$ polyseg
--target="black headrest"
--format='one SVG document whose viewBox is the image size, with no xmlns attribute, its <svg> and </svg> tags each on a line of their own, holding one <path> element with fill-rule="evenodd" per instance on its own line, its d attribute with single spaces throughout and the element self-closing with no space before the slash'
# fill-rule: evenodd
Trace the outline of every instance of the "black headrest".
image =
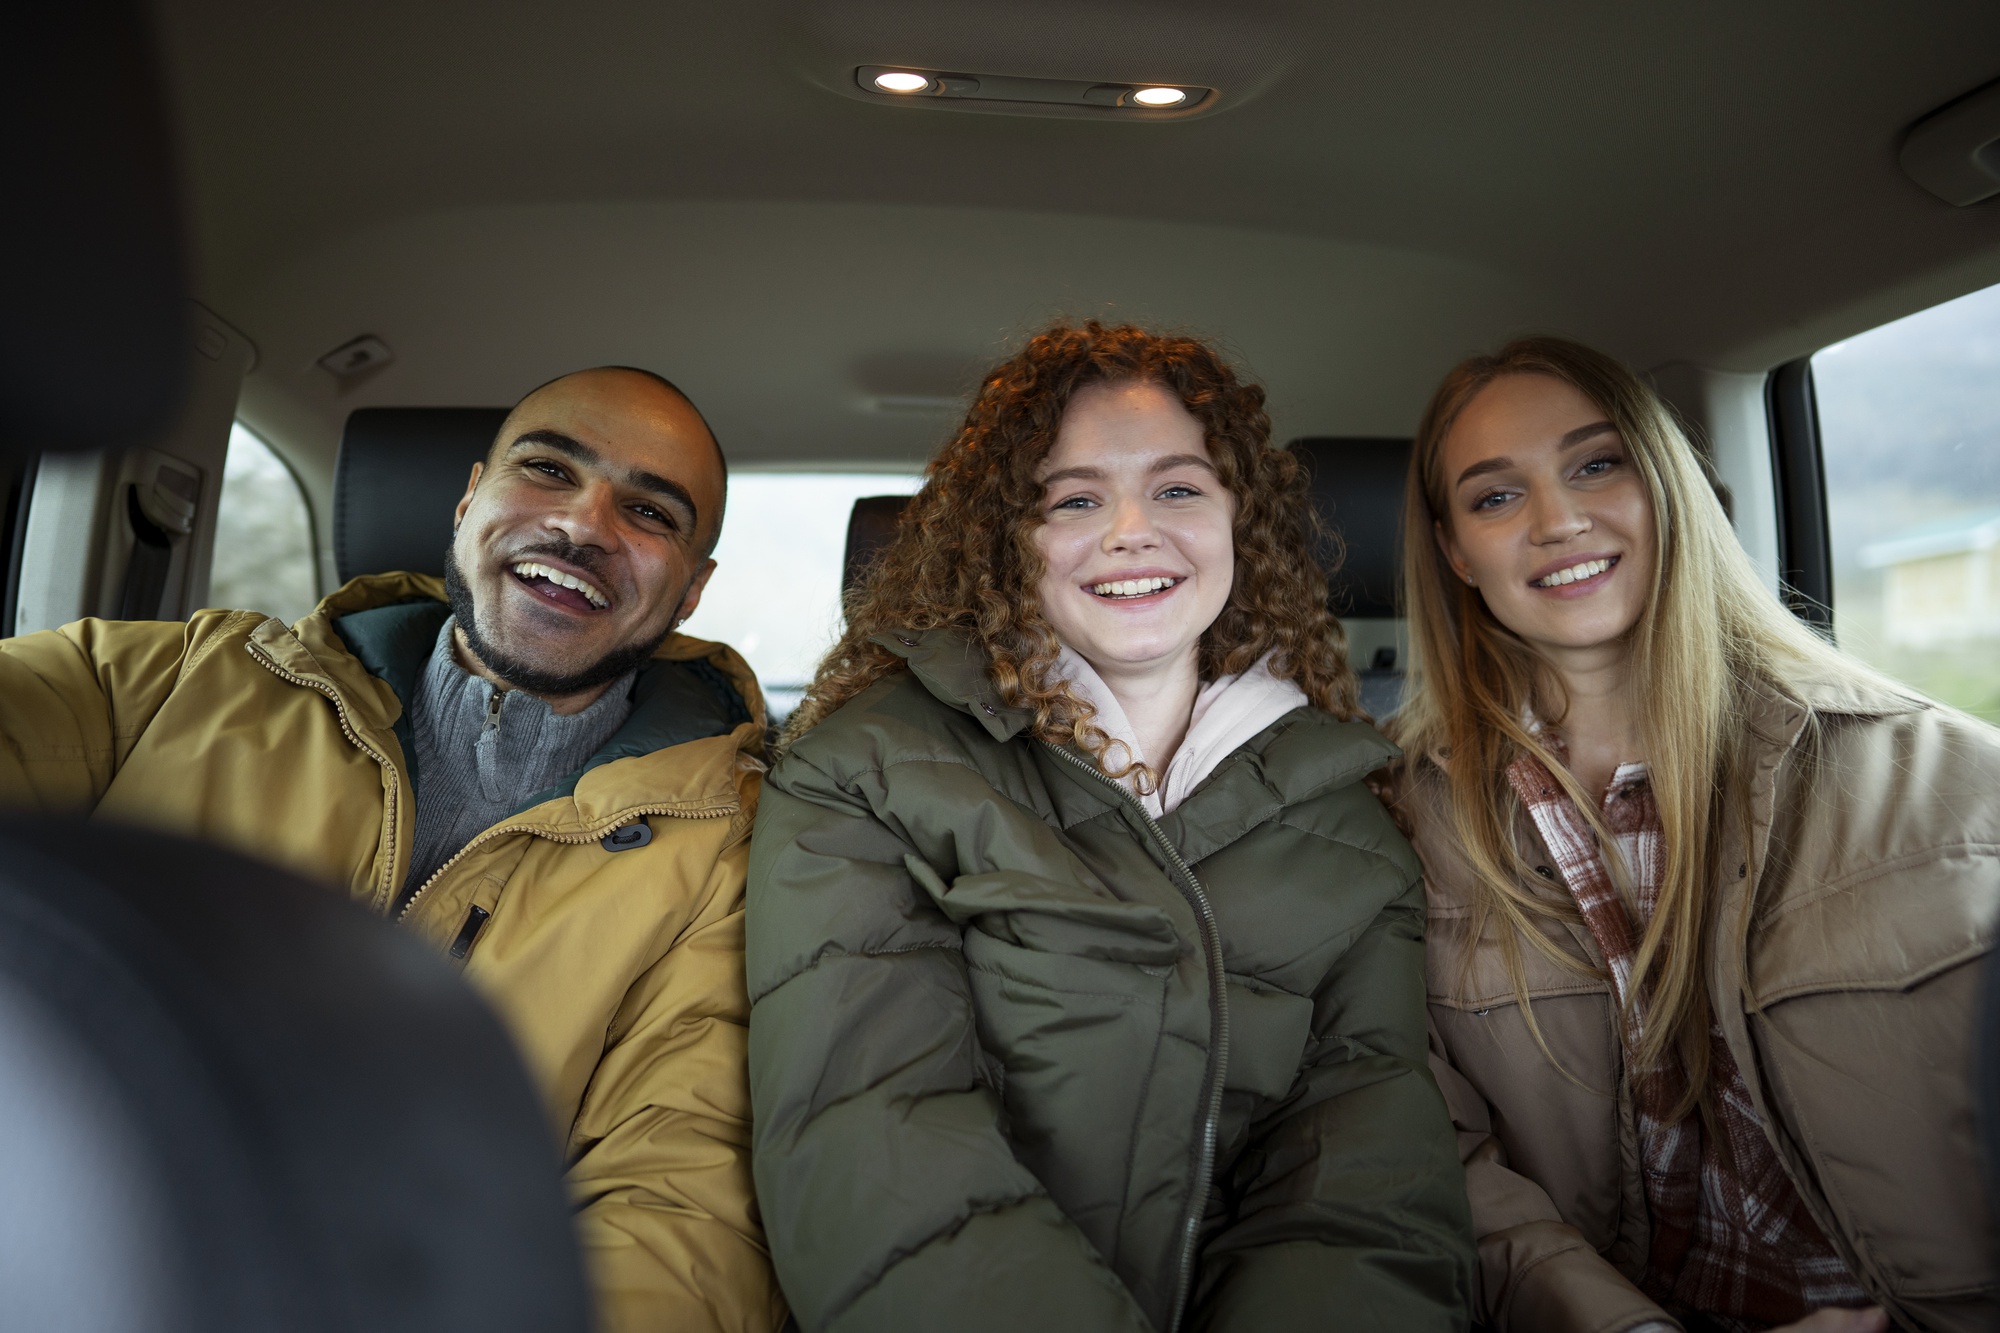
<svg viewBox="0 0 2000 1333">
<path fill-rule="evenodd" d="M 485 457 L 510 409 L 502 408 L 362 408 L 351 413 L 344 429 L 336 468 L 334 502 L 334 556 L 340 582 L 362 575 L 404 571 L 442 576 L 452 532 L 452 512 L 464 492 L 472 465 Z"/>
<path fill-rule="evenodd" d="M 842 584 L 843 596 L 854 587 L 866 565 L 893 540 L 901 514 L 912 497 L 903 494 L 860 498 L 854 501 L 847 532 Z"/>
<path fill-rule="evenodd" d="M 190 320 L 182 269 L 181 222 L 173 170 L 172 121 L 160 89 L 147 5 L 137 0 L 72 0 L 8 10 L 9 47 L 27 57 L 13 61 L 0 88 L 0 118 L 8 127 L 8 184 L 15 203 L 0 221 L 0 253 L 6 268 L 6 319 L 0 323 L 0 458 L 47 450 L 124 446 L 168 426 L 184 391 Z"/>
<path fill-rule="evenodd" d="M 584 1280 L 544 1106 L 499 1022 L 452 967 L 415 938 L 326 889 L 230 852 L 137 829 L 40 818 L 0 822 L 0 1167 L 0 1231 L 10 1239 L 9 1280 L 0 1286 L 0 1328 L 51 1328 L 77 1317 L 89 1326 L 234 1333 L 305 1329 L 326 1333 L 581 1333 L 588 1326 Z"/>
<path fill-rule="evenodd" d="M 1288 446 L 1307 466 L 1313 503 L 1324 525 L 1339 536 L 1345 552 L 1330 582 L 1333 608 L 1343 618 L 1396 618 L 1396 590 L 1400 572 L 1399 524 L 1411 443 L 1408 439 L 1311 437 L 1295 440 Z M 1331 564 L 1331 551 L 1322 556 Z"/>
</svg>

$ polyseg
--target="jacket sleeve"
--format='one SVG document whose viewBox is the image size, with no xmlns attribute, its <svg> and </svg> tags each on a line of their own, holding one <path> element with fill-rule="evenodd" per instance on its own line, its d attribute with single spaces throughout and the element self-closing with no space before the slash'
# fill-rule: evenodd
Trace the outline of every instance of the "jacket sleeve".
<svg viewBox="0 0 2000 1333">
<path fill-rule="evenodd" d="M 1466 1329 L 1476 1290 L 1473 1248 L 1464 1189 L 1444 1109 L 1425 1067 L 1422 893 L 1414 879 L 1358 934 L 1316 993 L 1306 1061 L 1291 1095 L 1255 1126 L 1232 1183 L 1236 1220 L 1207 1244 L 1195 1327 L 1210 1330 L 1316 1330 L 1329 1327 L 1399 1333 Z M 1400 867 L 1373 872 L 1408 877 Z"/>
<path fill-rule="evenodd" d="M 680 1333 L 773 1333 L 785 1319 L 758 1223 L 749 1167 L 749 1107 L 745 1073 L 748 1009 L 742 974 L 743 896 L 748 842 L 740 833 L 715 861 L 700 910 L 660 960 L 634 983 L 613 1023 L 578 1116 L 571 1142 L 585 1145 L 568 1170 L 578 1233 L 590 1272 L 600 1328 L 625 1333 L 671 1328 Z"/>
<path fill-rule="evenodd" d="M 752 1011 L 750 1058 L 757 1188 L 780 1281 L 805 1330 L 923 1330 L 1136 1333 L 1149 1325 L 1125 1287 L 1013 1154 L 1001 1128 L 1002 1102 L 981 1074 L 970 987 L 958 929 L 937 910 L 905 866 L 915 855 L 867 801 L 793 755 L 781 762 L 766 786 L 752 849 L 748 948 Z"/>
<path fill-rule="evenodd" d="M 1430 1037 L 1430 1065 L 1452 1117 L 1465 1170 L 1481 1273 L 1481 1318 L 1498 1333 L 1634 1333 L 1653 1324 L 1676 1330 L 1681 1326 L 1621 1274 L 1575 1228 L 1566 1223 L 1542 1187 L 1508 1168 L 1502 1147 L 1492 1131 L 1490 1107 L 1476 1089 L 1453 1065 L 1433 1024 Z"/>
<path fill-rule="evenodd" d="M 0 641 L 0 806 L 46 812 L 88 813 L 101 799 L 121 764 L 173 690 L 185 669 L 218 641 L 217 631 L 230 619 L 248 614 L 205 610 L 188 622 L 121 622 L 87 619 L 63 627 Z"/>
</svg>

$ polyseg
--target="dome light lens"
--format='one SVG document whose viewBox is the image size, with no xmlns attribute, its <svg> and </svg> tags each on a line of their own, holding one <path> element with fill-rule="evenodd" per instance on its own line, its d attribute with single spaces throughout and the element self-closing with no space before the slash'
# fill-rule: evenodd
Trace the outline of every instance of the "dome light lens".
<svg viewBox="0 0 2000 1333">
<path fill-rule="evenodd" d="M 899 94 L 908 94 L 927 90 L 931 85 L 930 79 L 923 75 L 904 71 L 891 71 L 878 74 L 874 79 L 874 84 L 881 91 Z"/>
<path fill-rule="evenodd" d="M 1162 108 L 1180 105 L 1187 100 L 1187 93 L 1180 88 L 1168 87 L 1147 87 L 1135 91 L 1131 96 L 1132 101 L 1142 106 Z"/>
</svg>

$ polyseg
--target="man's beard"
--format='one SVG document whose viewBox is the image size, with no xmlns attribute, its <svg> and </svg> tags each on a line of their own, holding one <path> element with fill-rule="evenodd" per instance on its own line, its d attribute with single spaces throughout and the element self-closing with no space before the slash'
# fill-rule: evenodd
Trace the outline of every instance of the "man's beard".
<svg viewBox="0 0 2000 1333">
<path fill-rule="evenodd" d="M 672 623 L 651 639 L 619 646 L 583 669 L 565 674 L 551 671 L 507 654 L 488 642 L 479 629 L 474 599 L 453 552 L 449 547 L 446 554 L 445 583 L 448 601 L 469 651 L 491 672 L 512 687 L 537 695 L 560 696 L 575 694 L 611 683 L 645 664 L 672 630 Z M 566 542 L 545 543 L 517 554 L 517 560 L 544 553 L 588 571 L 594 566 L 589 554 Z"/>
</svg>

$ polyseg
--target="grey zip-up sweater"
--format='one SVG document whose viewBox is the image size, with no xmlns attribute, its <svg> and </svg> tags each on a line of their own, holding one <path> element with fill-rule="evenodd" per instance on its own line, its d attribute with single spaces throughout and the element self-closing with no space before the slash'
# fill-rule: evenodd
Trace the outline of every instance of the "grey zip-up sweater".
<svg viewBox="0 0 2000 1333">
<path fill-rule="evenodd" d="M 592 705 L 572 715 L 556 715 L 544 700 L 520 690 L 501 690 L 458 665 L 451 649 L 455 617 L 444 621 L 409 707 L 416 759 L 416 821 L 410 871 L 402 892 L 407 898 L 474 837 L 531 803 L 529 798 L 582 768 L 630 716 L 636 671 L 617 680 Z"/>
</svg>

